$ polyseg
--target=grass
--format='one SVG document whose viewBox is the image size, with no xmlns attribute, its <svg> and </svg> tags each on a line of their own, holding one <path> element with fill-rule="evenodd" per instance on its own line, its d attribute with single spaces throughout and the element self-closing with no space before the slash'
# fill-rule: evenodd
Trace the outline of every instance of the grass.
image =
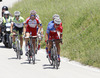
<svg viewBox="0 0 100 78">
<path fill-rule="evenodd" d="M 86 65 L 90 65 L 92 66 L 99 67 L 100 69 L 100 47 L 99 49 L 100 45 L 100 30 L 99 32 L 100 28 L 100 0 L 23 0 L 20 2 L 15 4 L 10 10 L 11 13 L 13 14 L 15 10 L 19 10 L 20 11 L 22 16 L 26 19 L 29 16 L 30 10 L 36 10 L 39 15 L 41 20 L 42 20 L 44 30 L 44 34 L 45 36 L 46 29 L 49 21 L 53 20 L 52 19 L 53 14 L 57 13 L 58 14 L 60 15 L 62 21 L 63 27 L 63 45 L 61 45 L 61 55 L 68 58 L 72 60 L 75 60 L 80 62 Z M 44 40 L 46 39 L 43 39 L 42 43 L 42 47 L 45 48 L 45 44 Z"/>
</svg>

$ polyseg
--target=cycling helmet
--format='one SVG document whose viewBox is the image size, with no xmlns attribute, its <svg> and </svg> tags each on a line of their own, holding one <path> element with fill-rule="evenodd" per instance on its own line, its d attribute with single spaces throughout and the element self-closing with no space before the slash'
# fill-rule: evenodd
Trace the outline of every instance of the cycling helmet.
<svg viewBox="0 0 100 78">
<path fill-rule="evenodd" d="M 3 10 L 8 10 L 8 7 L 7 6 L 3 6 L 2 9 Z"/>
<path fill-rule="evenodd" d="M 32 14 L 36 15 L 36 11 L 35 10 L 31 10 L 30 13 L 31 14 Z"/>
<path fill-rule="evenodd" d="M 15 11 L 14 14 L 16 16 L 20 16 L 20 12 L 19 11 Z"/>
<path fill-rule="evenodd" d="M 61 19 L 59 18 L 55 18 L 54 21 L 55 24 L 60 24 L 61 23 Z"/>
<path fill-rule="evenodd" d="M 10 14 L 9 11 L 5 11 L 4 14 L 5 15 L 9 15 Z"/>
<path fill-rule="evenodd" d="M 54 14 L 53 17 L 53 19 L 58 18 L 59 18 L 61 17 L 57 14 Z"/>
</svg>

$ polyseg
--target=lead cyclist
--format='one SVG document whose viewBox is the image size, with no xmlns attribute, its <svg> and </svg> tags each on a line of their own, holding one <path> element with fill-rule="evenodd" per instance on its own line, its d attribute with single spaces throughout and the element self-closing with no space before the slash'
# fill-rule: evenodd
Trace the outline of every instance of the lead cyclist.
<svg viewBox="0 0 100 78">
<path fill-rule="evenodd" d="M 54 21 L 54 23 L 49 24 L 47 28 L 46 35 L 46 40 L 44 41 L 48 41 L 48 53 L 50 60 L 51 58 L 51 52 L 52 44 L 54 44 L 50 41 L 47 40 L 52 40 L 52 39 L 56 40 L 55 42 L 56 44 L 58 56 L 58 60 L 60 63 L 60 44 L 59 44 L 62 40 L 62 37 L 63 27 L 61 25 L 61 19 L 59 18 L 55 18 Z M 59 40 L 60 39 L 61 39 L 61 41 Z M 58 39 L 58 40 L 57 40 L 57 39 Z"/>
</svg>

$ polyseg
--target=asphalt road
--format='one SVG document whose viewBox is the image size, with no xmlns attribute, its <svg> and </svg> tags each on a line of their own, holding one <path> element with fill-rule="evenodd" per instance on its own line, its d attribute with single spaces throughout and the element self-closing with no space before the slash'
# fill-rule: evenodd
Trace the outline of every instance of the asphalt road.
<svg viewBox="0 0 100 78">
<path fill-rule="evenodd" d="M 36 64 L 32 65 L 34 64 L 29 64 L 27 60 L 27 57 L 25 56 L 25 52 L 23 48 L 24 53 L 21 60 L 16 59 L 16 54 L 13 49 L 11 49 L 5 48 L 3 44 L 1 42 L 0 44 L 0 78 L 28 78 L 32 77 L 39 78 L 100 78 L 100 69 L 90 67 L 81 65 L 75 62 L 69 61 L 69 60 L 65 58 L 61 58 L 61 64 L 58 70 L 53 68 L 54 67 L 50 65 L 47 58 L 46 57 L 46 53 L 44 49 L 39 50 L 37 55 L 36 56 Z M 23 47 L 24 49 L 24 46 Z"/>
</svg>

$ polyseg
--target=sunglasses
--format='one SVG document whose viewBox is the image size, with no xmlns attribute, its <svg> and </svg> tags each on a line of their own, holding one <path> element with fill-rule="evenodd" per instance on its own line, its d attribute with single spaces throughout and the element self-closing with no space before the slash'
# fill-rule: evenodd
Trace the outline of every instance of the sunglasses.
<svg viewBox="0 0 100 78">
<path fill-rule="evenodd" d="M 18 17 L 20 16 L 16 16 L 14 17 Z"/>
<path fill-rule="evenodd" d="M 30 16 L 34 16 L 36 15 L 32 15 Z"/>
<path fill-rule="evenodd" d="M 61 24 L 56 24 L 54 25 L 59 26 Z"/>
</svg>

